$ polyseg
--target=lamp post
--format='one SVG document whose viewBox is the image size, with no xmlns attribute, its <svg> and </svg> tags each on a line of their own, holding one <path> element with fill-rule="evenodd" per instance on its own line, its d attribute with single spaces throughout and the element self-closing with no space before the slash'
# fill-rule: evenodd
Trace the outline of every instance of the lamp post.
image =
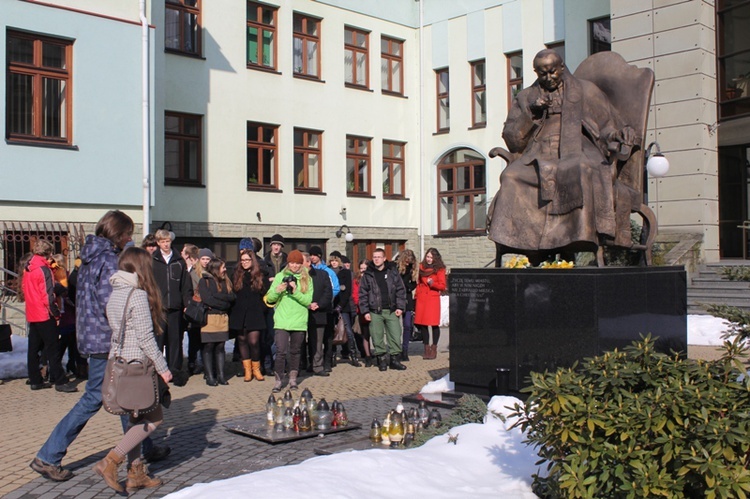
<svg viewBox="0 0 750 499">
<path fill-rule="evenodd" d="M 346 242 L 351 242 L 354 240 L 354 236 L 347 225 L 343 225 L 335 232 L 336 238 L 340 238 L 344 236 Z M 346 232 L 343 232 L 345 228 Z"/>
<path fill-rule="evenodd" d="M 669 162 L 666 157 L 662 154 L 658 142 L 655 141 L 650 143 L 645 152 L 644 159 L 644 173 L 648 173 L 655 178 L 660 178 L 666 175 L 669 169 Z M 644 174 L 643 190 L 644 204 L 648 205 L 648 176 Z M 656 152 L 652 154 L 652 148 L 656 146 Z M 658 189 L 657 191 L 657 204 L 658 202 Z"/>
</svg>

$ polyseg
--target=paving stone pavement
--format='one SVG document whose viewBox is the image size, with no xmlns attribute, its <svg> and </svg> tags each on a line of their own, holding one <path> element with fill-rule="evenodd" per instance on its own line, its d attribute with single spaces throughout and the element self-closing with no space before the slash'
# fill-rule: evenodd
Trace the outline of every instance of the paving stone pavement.
<svg viewBox="0 0 750 499">
<path fill-rule="evenodd" d="M 204 483 L 283 465 L 299 463 L 314 456 L 314 449 L 322 440 L 312 438 L 290 443 L 273 445 L 226 431 L 223 424 L 263 411 L 273 383 L 268 376 L 264 382 L 243 383 L 242 378 L 232 377 L 228 386 L 208 387 L 200 376 L 193 376 L 185 387 L 172 387 L 172 405 L 165 413 L 164 423 L 155 433 L 155 442 L 172 446 L 172 453 L 165 461 L 151 465 L 150 470 L 166 482 L 162 487 L 133 494 L 129 497 L 160 497 L 196 483 Z M 6 381 L 0 388 L 0 424 L 3 434 L 0 444 L 0 496 L 7 498 L 68 498 L 117 497 L 90 468 L 117 442 L 121 432 L 119 418 L 102 411 L 92 418 L 70 448 L 62 464 L 77 475 L 67 482 L 57 483 L 46 480 L 29 468 L 29 464 L 56 424 L 80 398 L 80 394 L 63 394 L 52 390 L 30 391 L 24 379 Z M 300 390 L 308 386 L 317 399 L 339 400 L 344 403 L 351 420 L 362 423 L 363 429 L 325 436 L 326 446 L 366 435 L 372 418 L 381 417 L 405 395 L 416 392 L 429 381 L 443 377 L 448 371 L 447 339 L 442 338 L 437 360 L 425 361 L 420 356 L 421 344 L 411 343 L 408 370 L 379 372 L 377 368 L 354 367 L 347 364 L 337 366 L 330 377 L 306 377 L 301 379 Z M 122 467 L 120 477 L 126 476 Z M 84 381 L 78 387 L 83 391 Z"/>
<path fill-rule="evenodd" d="M 207 387 L 200 376 L 193 376 L 185 387 L 172 387 L 173 404 L 165 413 L 165 422 L 155 434 L 156 443 L 171 445 L 172 453 L 166 461 L 151 465 L 151 470 L 166 482 L 159 488 L 130 495 L 135 498 L 163 496 L 196 483 L 204 483 L 283 465 L 299 463 L 314 456 L 314 448 L 321 443 L 316 439 L 273 445 L 226 431 L 223 425 L 248 415 L 263 412 L 273 381 L 243 383 L 241 378 L 232 378 L 228 387 Z M 69 498 L 118 497 L 90 469 L 117 441 L 121 431 L 119 418 L 102 411 L 94 416 L 70 448 L 63 464 L 77 475 L 67 482 L 57 483 L 43 479 L 27 466 L 56 424 L 79 399 L 80 394 L 64 394 L 49 390 L 31 392 L 23 379 L 6 381 L 0 388 L 0 498 Z M 447 339 L 441 338 L 438 359 L 425 362 L 418 353 L 422 345 L 411 343 L 411 360 L 406 371 L 381 373 L 375 368 L 356 368 L 346 364 L 338 365 L 330 377 L 306 377 L 301 380 L 301 389 L 309 387 L 317 399 L 324 397 L 330 402 L 337 400 L 343 401 L 351 420 L 363 423 L 363 429 L 326 436 L 325 446 L 364 436 L 373 417 L 381 417 L 405 395 L 416 392 L 429 381 L 443 377 L 448 371 Z M 716 358 L 720 352 L 716 348 L 689 346 L 689 358 Z"/>
</svg>

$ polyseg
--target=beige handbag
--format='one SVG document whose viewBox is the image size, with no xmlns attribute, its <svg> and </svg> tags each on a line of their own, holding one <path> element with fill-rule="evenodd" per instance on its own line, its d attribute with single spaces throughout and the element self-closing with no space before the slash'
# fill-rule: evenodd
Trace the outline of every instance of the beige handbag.
<svg viewBox="0 0 750 499">
<path fill-rule="evenodd" d="M 227 313 L 221 312 L 223 313 L 211 313 L 207 314 L 206 324 L 201 328 L 201 333 L 214 333 L 229 332 L 229 318 Z"/>
</svg>

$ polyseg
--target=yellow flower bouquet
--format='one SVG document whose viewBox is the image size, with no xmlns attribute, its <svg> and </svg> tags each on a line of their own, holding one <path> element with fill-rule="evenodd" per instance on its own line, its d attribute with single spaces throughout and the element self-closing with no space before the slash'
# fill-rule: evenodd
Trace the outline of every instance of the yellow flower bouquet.
<svg viewBox="0 0 750 499">
<path fill-rule="evenodd" d="M 527 268 L 531 267 L 529 260 L 526 256 L 518 255 L 519 256 L 514 256 L 505 262 L 503 266 L 505 268 Z"/>
</svg>

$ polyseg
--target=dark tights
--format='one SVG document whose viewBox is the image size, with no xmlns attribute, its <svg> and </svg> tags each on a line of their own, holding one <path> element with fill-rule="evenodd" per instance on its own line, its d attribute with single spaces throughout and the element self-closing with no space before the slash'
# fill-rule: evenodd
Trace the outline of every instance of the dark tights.
<svg viewBox="0 0 750 499">
<path fill-rule="evenodd" d="M 431 345 L 437 345 L 439 341 L 440 337 L 440 330 L 439 326 L 428 326 L 420 325 L 418 326 L 422 333 L 423 337 L 423 344 L 426 345 L 430 344 L 430 335 L 429 330 L 432 329 L 432 340 Z"/>
<path fill-rule="evenodd" d="M 237 341 L 242 360 L 260 361 L 260 331 L 257 330 L 253 331 L 249 331 L 243 330 L 237 337 Z"/>
</svg>

